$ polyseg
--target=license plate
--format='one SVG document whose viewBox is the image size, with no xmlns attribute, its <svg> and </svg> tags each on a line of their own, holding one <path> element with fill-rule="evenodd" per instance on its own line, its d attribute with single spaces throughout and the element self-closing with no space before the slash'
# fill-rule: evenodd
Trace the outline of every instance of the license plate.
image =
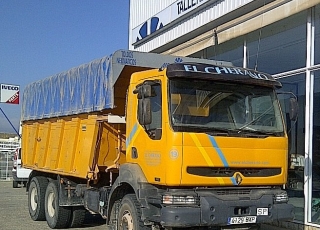
<svg viewBox="0 0 320 230">
<path fill-rule="evenodd" d="M 229 217 L 228 219 L 228 223 L 229 225 L 240 224 L 255 223 L 256 223 L 256 216 L 244 216 L 242 217 Z"/>
</svg>

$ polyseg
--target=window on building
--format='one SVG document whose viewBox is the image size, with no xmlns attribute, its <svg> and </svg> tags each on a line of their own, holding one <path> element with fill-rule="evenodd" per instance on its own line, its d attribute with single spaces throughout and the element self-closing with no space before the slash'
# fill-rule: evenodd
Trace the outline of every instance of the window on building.
<svg viewBox="0 0 320 230">
<path fill-rule="evenodd" d="M 315 53 L 315 64 L 320 64 L 320 5 L 317 5 L 315 9 Z"/>
<path fill-rule="evenodd" d="M 232 62 L 234 66 L 237 66 L 242 67 L 243 65 L 243 37 L 239 37 L 218 45 L 216 46 L 212 46 L 191 55 L 189 56 L 191 57 L 200 58 L 204 58 L 213 60 L 224 61 Z"/>
<path fill-rule="evenodd" d="M 265 27 L 261 29 L 248 34 L 246 37 L 247 43 L 247 57 L 248 67 L 254 69 L 272 74 L 280 73 L 299 68 L 305 67 L 306 63 L 306 25 L 307 11 L 302 12 Z"/>
<path fill-rule="evenodd" d="M 242 67 L 243 65 L 243 37 L 238 37 L 240 38 L 233 39 L 231 40 L 218 45 L 207 48 L 207 55 L 208 59 L 210 59 L 222 61 L 228 61 L 232 62 L 234 66 L 237 66 Z"/>
<path fill-rule="evenodd" d="M 312 166 L 312 189 L 311 212 L 311 221 L 315 223 L 320 224 L 320 71 L 316 71 L 314 74 L 314 89 L 313 102 L 314 100 L 313 107 L 313 142 L 312 140 L 313 146 L 313 150 L 312 157 L 313 155 Z"/>
<path fill-rule="evenodd" d="M 296 122 L 289 119 L 289 103 L 288 98 L 281 100 L 281 105 L 286 123 L 289 142 L 288 174 L 288 179 L 286 187 L 289 197 L 289 203 L 293 204 L 295 208 L 295 220 L 300 221 L 304 221 L 304 167 L 305 139 L 305 110 L 302 108 L 305 108 L 306 89 L 305 84 L 306 86 L 305 74 L 298 75 L 280 79 L 283 86 L 278 92 L 290 92 L 296 95 L 298 100 L 299 106 L 299 111 L 298 118 Z"/>
</svg>

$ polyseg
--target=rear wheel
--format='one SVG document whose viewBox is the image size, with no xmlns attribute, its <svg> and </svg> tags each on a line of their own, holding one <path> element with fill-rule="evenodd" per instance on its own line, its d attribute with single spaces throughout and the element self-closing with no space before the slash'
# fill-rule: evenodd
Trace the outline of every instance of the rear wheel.
<svg viewBox="0 0 320 230">
<path fill-rule="evenodd" d="M 30 217 L 35 221 L 45 220 L 45 193 L 48 183 L 48 182 L 47 178 L 40 176 L 38 177 L 33 177 L 31 180 L 28 192 L 28 206 Z"/>
<path fill-rule="evenodd" d="M 84 222 L 85 218 L 86 210 L 85 211 L 84 207 L 72 207 L 72 212 L 70 220 L 69 227 L 74 228 L 80 227 Z"/>
<path fill-rule="evenodd" d="M 68 207 L 59 206 L 59 202 L 58 185 L 57 181 L 51 181 L 48 185 L 46 190 L 45 197 L 45 214 L 48 226 L 53 229 L 65 228 L 69 226 L 71 214 L 71 209 Z"/>
<path fill-rule="evenodd" d="M 150 229 L 149 227 L 145 226 L 142 220 L 141 219 L 141 208 L 139 203 L 136 198 L 135 194 L 128 194 L 122 199 L 118 217 L 118 229 L 129 230 L 143 230 Z"/>
</svg>

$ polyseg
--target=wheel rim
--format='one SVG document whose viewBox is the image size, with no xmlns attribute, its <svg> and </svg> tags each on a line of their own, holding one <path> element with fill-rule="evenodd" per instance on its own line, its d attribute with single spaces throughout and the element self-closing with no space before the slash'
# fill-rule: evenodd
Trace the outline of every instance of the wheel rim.
<svg viewBox="0 0 320 230">
<path fill-rule="evenodd" d="M 30 200 L 30 205 L 32 209 L 32 210 L 36 210 L 37 209 L 38 199 L 38 197 L 37 190 L 34 186 L 31 191 Z"/>
<path fill-rule="evenodd" d="M 120 225 L 123 230 L 125 229 L 130 230 L 134 230 L 133 225 L 133 219 L 131 213 L 129 211 L 125 211 L 123 214 L 121 221 L 121 224 Z"/>
<path fill-rule="evenodd" d="M 47 207 L 48 213 L 50 217 L 54 217 L 55 213 L 55 203 L 54 205 L 55 199 L 55 194 L 51 192 L 48 196 L 47 203 Z"/>
</svg>

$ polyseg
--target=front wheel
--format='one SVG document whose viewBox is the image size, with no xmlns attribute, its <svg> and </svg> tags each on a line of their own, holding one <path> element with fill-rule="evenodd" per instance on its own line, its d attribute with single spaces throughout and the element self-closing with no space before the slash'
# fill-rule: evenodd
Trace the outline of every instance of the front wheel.
<svg viewBox="0 0 320 230">
<path fill-rule="evenodd" d="M 150 229 L 149 227 L 145 226 L 142 220 L 141 219 L 141 207 L 135 195 L 136 194 L 128 194 L 126 195 L 125 195 L 121 202 L 121 206 L 119 211 L 118 220 L 118 229 L 135 230 L 145 230 Z"/>
</svg>

